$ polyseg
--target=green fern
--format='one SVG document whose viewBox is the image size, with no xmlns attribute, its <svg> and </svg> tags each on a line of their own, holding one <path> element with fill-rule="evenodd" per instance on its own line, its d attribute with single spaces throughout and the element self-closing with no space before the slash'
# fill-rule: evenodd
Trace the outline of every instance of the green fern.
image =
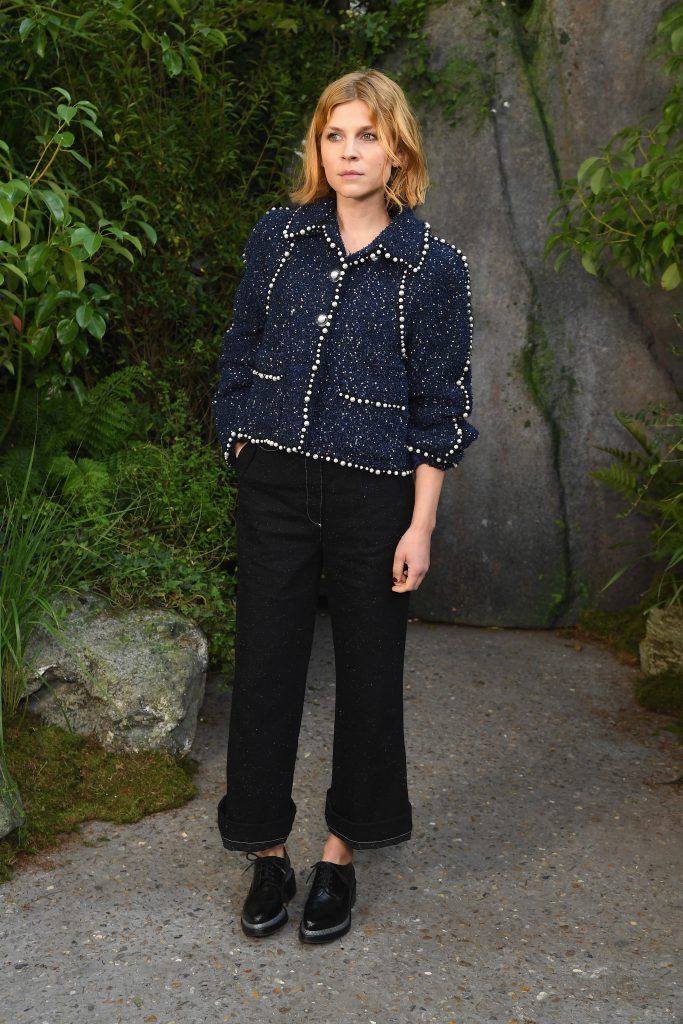
<svg viewBox="0 0 683 1024">
<path fill-rule="evenodd" d="M 647 454 L 652 457 L 658 457 L 659 453 L 657 445 L 650 441 L 643 429 L 632 416 L 617 410 L 613 413 L 617 419 L 631 435 L 641 446 Z"/>
<path fill-rule="evenodd" d="M 137 433 L 140 417 L 135 391 L 151 382 L 151 372 L 143 364 L 122 368 L 96 384 L 84 397 L 82 404 L 75 405 L 71 401 L 68 416 L 69 439 L 79 452 L 83 450 L 97 460 L 121 449 Z"/>
<path fill-rule="evenodd" d="M 644 472 L 650 464 L 650 460 L 635 451 L 626 451 L 610 446 L 595 445 L 596 448 L 612 456 L 621 463 L 637 472 Z"/>
<path fill-rule="evenodd" d="M 68 500 L 70 506 L 75 512 L 104 513 L 111 504 L 112 479 L 105 463 L 87 458 L 81 458 L 77 461 L 62 453 L 51 461 L 48 480 L 52 484 L 58 484 L 63 498 Z"/>
<path fill-rule="evenodd" d="M 603 483 L 614 491 L 630 496 L 635 496 L 639 489 L 638 475 L 622 463 L 617 463 L 591 471 L 589 475 Z"/>
<path fill-rule="evenodd" d="M 14 420 L 10 442 L 0 454 L 0 477 L 7 482 L 7 492 L 16 494 L 25 478 L 32 458 L 30 487 L 38 491 L 47 476 L 60 466 L 59 459 L 65 455 L 71 458 L 84 457 L 103 462 L 109 455 L 126 448 L 133 437 L 145 437 L 151 420 L 150 410 L 137 399 L 136 391 L 150 384 L 152 374 L 145 365 L 123 367 L 98 383 L 80 399 L 73 393 L 59 392 L 38 402 L 38 392 L 24 391 Z M 7 397 L 0 395 L 0 412 Z"/>
<path fill-rule="evenodd" d="M 683 414 L 660 407 L 638 414 L 636 418 L 617 411 L 615 416 L 646 454 L 600 445 L 593 446 L 612 456 L 614 461 L 608 466 L 589 471 L 590 476 L 630 499 L 630 507 L 619 518 L 624 518 L 636 510 L 655 519 L 649 537 L 650 550 L 632 562 L 646 556 L 658 566 L 658 573 L 650 587 L 651 606 L 680 602 L 683 590 L 683 492 L 681 468 L 683 445 Z M 606 589 L 622 576 L 629 565 L 621 567 L 608 581 L 602 589 Z M 648 436 L 641 423 L 653 428 L 653 437 Z"/>
</svg>

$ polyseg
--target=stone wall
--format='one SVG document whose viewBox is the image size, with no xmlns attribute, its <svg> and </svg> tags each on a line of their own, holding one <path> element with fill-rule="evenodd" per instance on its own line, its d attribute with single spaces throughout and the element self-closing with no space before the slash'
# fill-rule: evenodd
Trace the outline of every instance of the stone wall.
<svg viewBox="0 0 683 1024">
<path fill-rule="evenodd" d="M 639 517 L 617 520 L 625 502 L 587 474 L 612 460 L 593 445 L 632 446 L 631 438 L 612 414 L 616 408 L 633 414 L 651 400 L 676 401 L 675 377 L 682 369 L 668 348 L 682 339 L 671 318 L 680 296 L 634 282 L 619 271 L 604 282 L 587 274 L 572 253 L 557 273 L 552 266 L 558 250 L 543 260 L 543 245 L 551 229 L 545 218 L 558 203 L 557 182 L 574 175 L 586 156 L 597 153 L 615 131 L 638 120 L 656 120 L 670 82 L 650 55 L 657 22 L 669 2 L 629 0 L 537 0 L 523 20 L 510 3 L 497 20 L 498 36 L 489 33 L 490 15 L 476 2 L 449 3 L 431 12 L 429 27 L 434 67 L 443 68 L 456 58 L 479 75 L 483 91 L 493 82 L 493 97 L 478 125 L 473 103 L 463 105 L 457 126 L 447 125 L 440 115 L 420 111 L 432 184 L 425 205 L 418 210 L 436 232 L 461 247 L 470 262 L 475 326 L 473 358 L 474 407 L 470 418 L 481 433 L 458 469 L 447 471 L 432 548 L 432 567 L 422 586 L 411 596 L 412 613 L 422 618 L 485 625 L 544 627 L 572 624 L 586 602 L 613 610 L 636 602 L 654 571 L 646 560 L 601 595 L 599 590 L 619 566 L 645 549 L 651 522 Z M 612 549 L 613 542 L 635 537 L 638 546 Z"/>
</svg>

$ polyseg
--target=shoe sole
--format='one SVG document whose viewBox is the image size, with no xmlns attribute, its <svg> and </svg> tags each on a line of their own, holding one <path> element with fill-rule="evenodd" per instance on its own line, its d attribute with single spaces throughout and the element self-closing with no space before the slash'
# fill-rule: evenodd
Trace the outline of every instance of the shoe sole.
<svg viewBox="0 0 683 1024">
<path fill-rule="evenodd" d="M 347 934 L 351 927 L 352 919 L 350 910 L 348 916 L 342 924 L 325 929 L 306 929 L 301 920 L 298 931 L 299 939 L 303 942 L 312 944 L 328 942 Z M 356 887 L 354 882 L 354 888 L 351 900 L 351 908 L 356 903 Z"/>
<path fill-rule="evenodd" d="M 243 932 L 250 937 L 259 938 L 267 936 L 280 929 L 289 919 L 288 912 L 285 905 L 283 905 L 275 917 L 264 922 L 254 923 L 246 921 L 242 915 L 240 921 Z M 296 892 L 296 874 L 291 868 L 283 887 L 283 904 L 286 904 L 292 899 Z"/>
</svg>

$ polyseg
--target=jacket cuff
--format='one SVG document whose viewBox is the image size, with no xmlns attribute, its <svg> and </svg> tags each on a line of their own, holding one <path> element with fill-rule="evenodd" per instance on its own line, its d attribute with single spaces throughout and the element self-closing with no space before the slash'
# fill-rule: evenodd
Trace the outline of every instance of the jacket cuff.
<svg viewBox="0 0 683 1024">
<path fill-rule="evenodd" d="M 437 456 L 414 450 L 410 450 L 409 454 L 413 470 L 420 464 L 425 463 L 433 467 L 444 471 L 456 465 L 460 460 L 462 456 L 455 456 L 437 461 Z"/>
<path fill-rule="evenodd" d="M 438 464 L 429 456 L 412 451 L 410 451 L 409 454 L 410 459 L 413 470 L 417 469 L 417 466 L 423 463 L 434 466 L 436 468 L 445 469 L 444 464 Z"/>
</svg>

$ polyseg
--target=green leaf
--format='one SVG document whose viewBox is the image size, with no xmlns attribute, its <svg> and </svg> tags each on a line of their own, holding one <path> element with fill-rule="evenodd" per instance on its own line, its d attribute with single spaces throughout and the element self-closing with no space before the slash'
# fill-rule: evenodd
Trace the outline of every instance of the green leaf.
<svg viewBox="0 0 683 1024">
<path fill-rule="evenodd" d="M 681 282 L 681 277 L 679 265 L 674 262 L 666 269 L 661 278 L 661 286 L 666 290 L 674 290 Z"/>
<path fill-rule="evenodd" d="M 26 270 L 31 275 L 35 274 L 44 264 L 50 252 L 50 248 L 46 242 L 40 242 L 33 246 L 26 255 Z"/>
<path fill-rule="evenodd" d="M 23 180 L 17 179 L 13 179 L 0 185 L 0 193 L 4 194 L 16 206 L 26 195 L 30 188 L 29 183 Z"/>
<path fill-rule="evenodd" d="M 78 307 L 76 311 L 76 320 L 79 326 L 88 330 L 88 326 L 95 314 L 93 307 L 88 304 L 85 304 Z"/>
<path fill-rule="evenodd" d="M 73 144 L 75 137 L 72 132 L 59 132 L 54 135 L 54 141 L 61 143 L 65 147 L 69 147 Z"/>
<path fill-rule="evenodd" d="M 108 238 L 106 241 L 108 247 L 129 261 L 133 266 L 135 262 L 133 255 L 126 249 L 118 243 Z"/>
<path fill-rule="evenodd" d="M 593 171 L 596 165 L 600 163 L 600 157 L 592 156 L 583 161 L 577 172 L 577 182 L 582 185 L 585 180 Z"/>
<path fill-rule="evenodd" d="M 169 48 L 163 54 L 163 62 L 168 74 L 172 77 L 174 77 L 181 73 L 183 67 L 183 63 L 181 58 L 177 51 Z"/>
<path fill-rule="evenodd" d="M 99 340 L 101 340 L 106 330 L 106 322 L 102 316 L 94 311 L 92 317 L 87 327 L 88 331 Z"/>
<path fill-rule="evenodd" d="M 47 322 L 51 316 L 59 298 L 53 290 L 47 290 L 41 294 L 34 308 L 34 318 L 36 325 L 41 326 Z"/>
<path fill-rule="evenodd" d="M 48 354 L 51 348 L 53 337 L 53 332 L 51 326 L 46 326 L 41 328 L 32 336 L 30 347 L 34 360 L 39 361 L 43 360 Z"/>
<path fill-rule="evenodd" d="M 16 220 L 16 229 L 19 239 L 19 249 L 25 249 L 31 241 L 31 229 L 28 224 L 21 220 Z"/>
<path fill-rule="evenodd" d="M 590 177 L 590 188 L 595 195 L 598 195 L 601 189 L 609 175 L 608 169 L 605 167 L 601 167 Z"/>
<path fill-rule="evenodd" d="M 67 153 L 87 168 L 91 170 L 93 165 L 77 151 L 72 149 L 67 149 L 65 152 Z"/>
<path fill-rule="evenodd" d="M 99 127 L 92 120 L 86 119 L 82 119 L 81 125 L 97 135 L 100 139 L 104 139 L 103 133 Z"/>
<path fill-rule="evenodd" d="M 665 254 L 665 255 L 669 256 L 672 248 L 675 242 L 675 234 L 672 232 L 666 236 L 662 242 L 662 250 Z"/>
<path fill-rule="evenodd" d="M 82 261 L 72 257 L 73 261 L 76 278 L 76 289 L 78 293 L 82 292 L 85 286 L 85 274 Z"/>
<path fill-rule="evenodd" d="M 81 245 L 91 257 L 99 250 L 103 240 L 101 235 L 94 232 L 86 226 L 81 226 L 76 228 L 71 232 L 70 241 L 72 246 Z"/>
<path fill-rule="evenodd" d="M 157 234 L 154 228 L 148 223 L 144 221 L 137 221 L 136 223 L 141 227 L 143 231 L 154 245 L 157 241 Z"/>
<path fill-rule="evenodd" d="M 77 113 L 77 109 L 76 107 L 64 104 L 59 104 L 56 109 L 58 115 L 61 120 L 69 124 L 73 118 Z"/>
<path fill-rule="evenodd" d="M 188 68 L 195 82 L 201 83 L 203 78 L 200 67 L 194 55 L 190 54 L 189 55 L 186 60 Z"/>
<path fill-rule="evenodd" d="M 0 222 L 8 225 L 14 220 L 14 207 L 13 205 L 6 196 L 0 194 Z"/>
<path fill-rule="evenodd" d="M 34 28 L 35 24 L 34 20 L 30 18 L 23 18 L 19 26 L 19 37 L 21 42 L 24 42 Z"/>
<path fill-rule="evenodd" d="M 20 278 L 22 282 L 28 285 L 28 280 L 26 276 L 21 269 L 14 265 L 6 262 L 0 264 L 3 267 L 9 272 Z"/>
<path fill-rule="evenodd" d="M 87 11 L 78 18 L 74 24 L 74 28 L 77 32 L 86 25 L 92 18 L 96 16 L 98 12 L 94 7 Z"/>
<path fill-rule="evenodd" d="M 597 275 L 597 268 L 592 256 L 588 253 L 583 253 L 581 261 L 584 268 L 588 273 L 593 275 Z"/>
<path fill-rule="evenodd" d="M 60 224 L 64 221 L 66 210 L 65 204 L 60 196 L 54 191 L 47 189 L 37 189 L 36 194 L 40 196 L 49 210 L 54 220 Z"/>
<path fill-rule="evenodd" d="M 57 339 L 61 345 L 65 345 L 70 344 L 74 341 L 78 334 L 78 326 L 72 318 L 65 318 L 60 320 L 57 326 Z"/>
</svg>

